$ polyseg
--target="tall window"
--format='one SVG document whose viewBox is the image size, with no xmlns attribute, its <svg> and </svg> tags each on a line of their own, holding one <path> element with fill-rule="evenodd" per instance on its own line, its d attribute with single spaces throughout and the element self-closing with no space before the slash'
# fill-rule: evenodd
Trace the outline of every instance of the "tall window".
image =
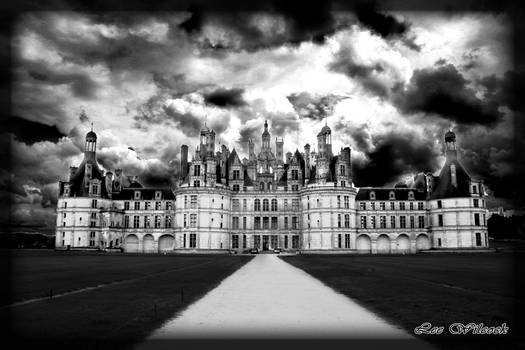
<svg viewBox="0 0 525 350">
<path fill-rule="evenodd" d="M 235 249 L 239 248 L 239 236 L 237 235 L 232 235 L 232 248 Z"/>
<path fill-rule="evenodd" d="M 133 228 L 139 228 L 139 216 L 134 216 L 133 223 Z"/>
<path fill-rule="evenodd" d="M 269 217 L 263 217 L 263 229 L 269 229 Z"/>
<path fill-rule="evenodd" d="M 239 192 L 240 190 L 240 185 L 238 184 L 234 184 L 233 187 L 233 191 L 235 192 Z"/>
<path fill-rule="evenodd" d="M 414 210 L 413 202 L 410 202 L 409 204 L 409 208 L 410 210 Z"/>
<path fill-rule="evenodd" d="M 144 203 L 145 205 L 145 210 L 149 210 L 150 202 L 146 202 Z"/>
<path fill-rule="evenodd" d="M 366 216 L 361 216 L 360 219 L 361 224 L 361 228 L 365 228 L 367 227 L 367 223 Z"/>
<path fill-rule="evenodd" d="M 157 215 L 154 219 L 155 221 L 154 226 L 155 224 L 155 228 L 160 228 L 161 226 L 161 217 Z"/>
<path fill-rule="evenodd" d="M 247 226 L 247 217 L 243 217 L 243 229 L 246 230 Z"/>
<path fill-rule="evenodd" d="M 371 216 L 370 220 L 371 224 L 371 228 L 376 228 L 376 218 L 375 216 Z"/>
<path fill-rule="evenodd" d="M 390 227 L 392 228 L 396 228 L 396 217 L 394 216 L 389 217 L 391 218 L 390 221 Z"/>
<path fill-rule="evenodd" d="M 419 228 L 423 228 L 425 227 L 424 220 L 424 216 L 418 216 L 418 226 Z"/>
<path fill-rule="evenodd" d="M 443 226 L 443 215 L 439 214 L 438 217 L 438 226 Z"/>
<path fill-rule="evenodd" d="M 345 234 L 345 248 L 350 248 L 350 234 Z"/>
<path fill-rule="evenodd" d="M 386 203 L 384 202 L 380 202 L 380 210 L 386 210 Z"/>
<path fill-rule="evenodd" d="M 298 217 L 294 216 L 293 218 L 292 216 L 292 229 L 298 229 Z"/>
<path fill-rule="evenodd" d="M 170 201 L 166 201 L 165 205 L 165 209 L 167 210 L 171 210 L 172 208 L 172 202 Z"/>
<path fill-rule="evenodd" d="M 400 216 L 400 228 L 406 228 L 406 216 Z"/>
<path fill-rule="evenodd" d="M 341 214 L 338 214 L 338 227 L 341 228 L 342 226 L 341 218 Z"/>
<path fill-rule="evenodd" d="M 261 209 L 260 199 L 255 199 L 254 204 L 254 210 L 256 211 L 260 211 Z"/>
<path fill-rule="evenodd" d="M 360 210 L 366 210 L 366 202 L 360 202 Z"/>
<path fill-rule="evenodd" d="M 263 211 L 269 211 L 269 200 L 267 199 L 263 199 Z"/>
<path fill-rule="evenodd" d="M 289 209 L 288 208 L 288 199 L 284 199 L 284 204 L 283 205 L 285 210 Z"/>
<path fill-rule="evenodd" d="M 171 216 L 167 215 L 166 217 L 165 215 L 165 228 L 171 228 Z"/>
<path fill-rule="evenodd" d="M 232 202 L 232 210 L 237 211 L 240 209 L 240 203 L 239 199 L 233 199 Z"/>
<path fill-rule="evenodd" d="M 183 227 L 186 228 L 187 226 L 187 214 L 184 214 L 183 219 Z"/>
<path fill-rule="evenodd" d="M 292 210 L 299 210 L 299 199 L 295 198 L 293 199 L 292 200 Z"/>
<path fill-rule="evenodd" d="M 284 236 L 284 248 L 287 249 L 288 249 L 288 236 Z"/>
<path fill-rule="evenodd" d="M 386 228 L 386 216 L 380 216 L 380 228 Z"/>
<path fill-rule="evenodd" d="M 344 196 L 344 208 L 347 209 L 349 208 L 349 196 Z"/>
<path fill-rule="evenodd" d="M 243 199 L 243 211 L 246 211 L 247 209 L 247 199 Z"/>
<path fill-rule="evenodd" d="M 239 229 L 239 217 L 232 217 L 232 229 L 236 230 Z"/>
<path fill-rule="evenodd" d="M 339 194 L 337 197 L 337 208 L 341 208 L 341 197 Z"/>
<path fill-rule="evenodd" d="M 338 248 L 342 248 L 342 234 L 338 234 Z"/>
<path fill-rule="evenodd" d="M 288 217 L 284 217 L 284 229 L 288 229 Z"/>
<path fill-rule="evenodd" d="M 375 210 L 375 202 L 371 202 L 370 205 L 371 210 Z"/>
<path fill-rule="evenodd" d="M 410 228 L 415 228 L 415 218 L 414 216 L 410 216 Z"/>
<path fill-rule="evenodd" d="M 402 210 L 406 210 L 405 202 L 400 202 L 399 205 L 399 209 Z"/>
<path fill-rule="evenodd" d="M 239 180 L 240 178 L 240 170 L 233 170 L 232 174 L 233 176 L 233 180 Z"/>
<path fill-rule="evenodd" d="M 200 176 L 200 165 L 194 165 L 194 176 Z"/>
<path fill-rule="evenodd" d="M 422 202 L 418 202 L 418 210 L 424 210 L 424 203 Z"/>
<path fill-rule="evenodd" d="M 129 210 L 130 206 L 130 203 L 126 201 L 124 204 L 124 210 Z"/>
<path fill-rule="evenodd" d="M 291 172 L 291 180 L 298 180 L 298 170 L 296 169 L 292 169 Z"/>
<path fill-rule="evenodd" d="M 350 221 L 349 214 L 345 214 L 344 218 L 344 222 L 345 228 L 349 228 L 350 226 Z"/>
<path fill-rule="evenodd" d="M 442 202 L 443 201 L 439 200 L 437 202 L 437 207 L 441 209 L 442 207 Z"/>
<path fill-rule="evenodd" d="M 346 174 L 345 170 L 345 166 L 344 165 L 340 165 L 340 176 L 345 176 Z"/>
<path fill-rule="evenodd" d="M 144 216 L 144 226 L 145 228 L 149 228 L 150 226 L 150 220 L 148 216 Z"/>
<path fill-rule="evenodd" d="M 255 217 L 254 220 L 254 229 L 260 229 L 260 217 Z"/>
<path fill-rule="evenodd" d="M 97 201 L 98 200 L 94 199 L 93 198 L 91 207 L 93 208 L 97 208 Z"/>
<path fill-rule="evenodd" d="M 246 248 L 247 246 L 247 236 L 245 235 L 243 235 L 243 248 Z"/>
<path fill-rule="evenodd" d="M 278 229 L 278 218 L 276 217 L 272 217 L 271 220 L 271 228 L 274 229 Z"/>
<path fill-rule="evenodd" d="M 299 190 L 299 189 L 298 185 L 294 184 L 296 185 L 292 185 L 292 191 L 296 191 L 295 192 Z"/>
<path fill-rule="evenodd" d="M 155 210 L 161 210 L 161 203 L 162 202 L 159 201 L 155 202 Z"/>
<path fill-rule="evenodd" d="M 197 214 L 190 214 L 190 227 L 196 227 L 197 223 Z"/>
<path fill-rule="evenodd" d="M 390 202 L 390 210 L 395 210 L 395 202 Z"/>
<path fill-rule="evenodd" d="M 196 235 L 195 233 L 191 233 L 190 235 L 190 239 L 189 246 L 191 248 L 196 248 Z"/>
<path fill-rule="evenodd" d="M 299 247 L 299 236 L 297 235 L 293 235 L 292 238 L 292 249 L 298 249 Z"/>
<path fill-rule="evenodd" d="M 130 224 L 129 220 L 129 216 L 127 215 L 125 216 L 124 217 L 124 226 L 125 228 L 129 228 L 129 224 Z"/>
<path fill-rule="evenodd" d="M 474 199 L 473 201 L 474 207 L 479 207 L 479 200 L 478 199 Z"/>
<path fill-rule="evenodd" d="M 197 208 L 197 195 L 191 195 L 190 198 L 190 207 L 194 209 Z"/>
<path fill-rule="evenodd" d="M 480 226 L 480 217 L 479 213 L 475 213 L 474 216 L 474 222 L 475 226 Z"/>
<path fill-rule="evenodd" d="M 275 198 L 271 200 L 271 211 L 277 211 L 278 207 L 277 198 L 276 200 Z"/>
</svg>

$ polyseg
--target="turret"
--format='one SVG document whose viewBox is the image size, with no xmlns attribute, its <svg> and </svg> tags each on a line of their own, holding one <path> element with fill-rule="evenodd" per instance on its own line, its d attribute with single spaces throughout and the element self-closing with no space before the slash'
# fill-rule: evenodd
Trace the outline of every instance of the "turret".
<svg viewBox="0 0 525 350">
<path fill-rule="evenodd" d="M 90 131 L 86 134 L 85 143 L 85 160 L 88 161 L 95 162 L 96 160 L 96 150 L 97 136 L 95 132 L 93 130 L 93 123 L 91 126 L 91 131 Z"/>
<path fill-rule="evenodd" d="M 456 137 L 455 133 L 450 130 L 445 134 L 445 136 L 446 158 L 451 160 L 457 158 L 457 152 Z"/>
<path fill-rule="evenodd" d="M 264 130 L 262 134 L 262 149 L 269 149 L 270 147 L 270 134 L 268 130 L 268 124 L 266 119 L 264 125 Z"/>
<path fill-rule="evenodd" d="M 284 142 L 282 137 L 280 140 L 277 137 L 276 140 L 276 159 L 278 164 L 282 164 L 283 162 L 283 148 Z"/>
</svg>

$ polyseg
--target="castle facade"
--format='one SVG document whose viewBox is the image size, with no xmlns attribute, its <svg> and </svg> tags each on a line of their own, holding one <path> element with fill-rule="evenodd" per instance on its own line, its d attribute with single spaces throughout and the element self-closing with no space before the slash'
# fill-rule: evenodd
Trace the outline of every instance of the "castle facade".
<svg viewBox="0 0 525 350">
<path fill-rule="evenodd" d="M 223 144 L 218 152 L 215 145 L 215 132 L 205 125 L 200 132 L 200 142 L 189 161 L 188 146 L 181 145 L 181 171 L 175 188 L 151 188 L 142 186 L 136 177 L 125 176 L 121 169 L 103 172 L 96 161 L 97 136 L 92 130 L 86 134 L 84 159 L 78 167 L 71 167 L 68 181 L 59 181 L 59 196 L 57 210 L 56 247 L 78 249 L 121 248 L 126 252 L 154 253 L 215 252 L 244 252 L 250 249 L 319 252 L 341 253 L 404 254 L 433 249 L 478 249 L 488 247 L 483 181 L 472 179 L 458 160 L 455 134 L 450 131 L 445 134 L 446 162 L 438 176 L 422 173 L 416 175 L 411 186 L 357 188 L 353 185 L 351 147 L 344 147 L 336 155 L 332 149 L 331 130 L 326 124 L 317 135 L 317 149 L 313 151 L 308 143 L 302 151 L 284 153 L 284 139 L 276 139 L 273 149 L 267 122 L 265 122 L 259 152 L 255 152 L 255 142 L 249 139 L 249 157 L 241 159 L 235 148 L 231 151 Z"/>
</svg>

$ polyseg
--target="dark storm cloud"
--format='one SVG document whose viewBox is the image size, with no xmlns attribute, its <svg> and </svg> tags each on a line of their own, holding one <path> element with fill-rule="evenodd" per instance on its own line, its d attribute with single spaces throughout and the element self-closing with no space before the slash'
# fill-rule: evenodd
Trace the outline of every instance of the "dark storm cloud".
<svg viewBox="0 0 525 350">
<path fill-rule="evenodd" d="M 358 20 L 366 27 L 375 33 L 386 39 L 399 38 L 408 47 L 414 50 L 418 51 L 422 48 L 414 42 L 414 36 L 409 36 L 410 23 L 398 20 L 393 16 L 379 12 L 376 3 L 371 1 L 360 3 L 356 8 L 356 15 Z"/>
<path fill-rule="evenodd" d="M 246 145 L 246 149 L 248 149 L 248 143 L 249 139 L 253 139 L 255 143 L 256 141 L 260 139 L 263 129 L 262 125 L 249 125 L 243 124 L 245 125 L 242 125 L 239 132 L 240 134 L 240 138 L 238 142 L 244 145 L 245 144 Z"/>
<path fill-rule="evenodd" d="M 1 124 L 1 129 L 5 132 L 13 134 L 17 140 L 30 145 L 40 141 L 50 141 L 55 143 L 62 137 L 66 136 L 58 130 L 55 124 L 51 126 L 36 122 L 27 120 L 19 117 L 14 116 L 4 120 Z"/>
<path fill-rule="evenodd" d="M 285 44 L 295 45 L 305 41 L 312 41 L 316 43 L 323 43 L 326 36 L 332 34 L 343 26 L 337 24 L 332 14 L 332 1 L 319 2 L 281 1 L 259 2 L 260 12 L 211 11 L 203 6 L 193 6 L 188 9 L 192 15 L 179 25 L 180 29 L 195 37 L 202 34 L 203 27 L 210 24 L 226 29 L 236 36 L 236 40 L 224 40 L 217 42 L 201 36 L 201 41 L 210 48 L 219 49 L 239 50 L 243 49 L 250 50 L 279 46 Z M 269 32 L 267 27 L 263 29 L 255 24 L 253 14 L 263 13 L 285 22 L 286 30 L 278 30 Z"/>
<path fill-rule="evenodd" d="M 481 78 L 479 83 L 486 88 L 486 98 L 494 102 L 499 105 L 507 106 L 511 109 L 517 111 L 525 111 L 525 103 L 524 99 L 520 97 L 525 95 L 525 72 L 507 71 L 503 77 L 497 77 L 493 75 Z"/>
<path fill-rule="evenodd" d="M 74 95 L 81 98 L 92 99 L 96 97 L 97 85 L 89 76 L 83 73 L 75 72 L 76 73 L 66 72 L 61 72 L 55 71 L 44 65 L 46 64 L 33 62 L 31 63 L 23 63 L 28 69 L 28 73 L 31 78 L 44 84 L 51 85 L 69 85 Z"/>
<path fill-rule="evenodd" d="M 353 52 L 349 47 L 344 47 L 337 52 L 334 56 L 334 60 L 329 65 L 329 67 L 332 71 L 344 74 L 351 79 L 359 82 L 363 88 L 380 97 L 386 97 L 389 93 L 389 88 L 378 79 L 377 75 L 384 72 L 385 68 L 382 64 L 378 63 L 369 66 L 357 63 L 355 60 Z"/>
<path fill-rule="evenodd" d="M 345 97 L 333 95 L 318 96 L 306 92 L 302 92 L 300 93 L 295 93 L 287 96 L 287 98 L 300 118 L 307 118 L 315 120 L 321 120 L 332 113 L 335 105 Z"/>
<path fill-rule="evenodd" d="M 438 115 L 448 120 L 462 124 L 480 124 L 489 125 L 498 121 L 501 117 L 501 113 L 497 111 L 498 105 L 493 99 L 481 99 L 476 96 L 476 91 L 467 86 L 468 82 L 458 70 L 451 63 L 433 68 L 428 68 L 415 71 L 405 91 L 399 91 L 394 98 L 394 102 L 403 112 L 408 113 L 425 112 L 423 113 Z"/>
<path fill-rule="evenodd" d="M 220 107 L 238 107 L 246 105 L 246 102 L 243 97 L 244 89 L 237 88 L 227 89 L 223 88 L 219 88 L 215 90 L 204 94 L 204 101 L 208 104 L 214 105 Z"/>
<path fill-rule="evenodd" d="M 172 120 L 177 123 L 179 128 L 188 136 L 198 136 L 200 129 L 202 125 L 202 118 L 196 116 L 191 113 L 181 113 L 172 108 L 168 106 L 164 106 L 163 109 L 167 116 Z"/>
<path fill-rule="evenodd" d="M 386 133 L 388 134 L 378 135 L 361 136 L 362 140 L 370 139 L 373 147 L 365 145 L 364 153 L 368 159 L 362 161 L 358 160 L 353 162 L 354 170 L 355 182 L 357 186 L 382 186 L 396 181 L 402 176 L 408 174 L 415 174 L 419 172 L 433 172 L 439 169 L 437 161 L 439 153 L 427 138 L 421 138 L 416 135 L 395 133 Z"/>
</svg>

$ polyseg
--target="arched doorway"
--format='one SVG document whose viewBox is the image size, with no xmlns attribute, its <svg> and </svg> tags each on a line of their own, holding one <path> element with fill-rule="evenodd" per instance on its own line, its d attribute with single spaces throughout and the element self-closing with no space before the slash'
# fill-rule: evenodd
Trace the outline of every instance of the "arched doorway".
<svg viewBox="0 0 525 350">
<path fill-rule="evenodd" d="M 357 237 L 356 242 L 356 246 L 357 250 L 361 253 L 370 253 L 371 251 L 371 242 L 370 237 L 364 234 L 362 234 Z"/>
<path fill-rule="evenodd" d="M 126 235 L 124 247 L 126 253 L 134 253 L 138 252 L 139 242 L 139 240 L 137 236 L 133 234 L 131 234 L 127 236 Z"/>
<path fill-rule="evenodd" d="M 146 253 L 153 253 L 154 251 L 154 239 L 152 235 L 150 234 L 148 234 L 143 237 L 143 252 Z"/>
<path fill-rule="evenodd" d="M 423 234 L 420 234 L 416 239 L 416 248 L 418 251 L 421 250 L 426 250 L 430 249 L 430 242 L 429 237 Z"/>
<path fill-rule="evenodd" d="M 174 244 L 175 240 L 173 236 L 169 235 L 164 235 L 159 238 L 159 240 L 158 244 L 159 248 L 158 248 L 160 253 L 173 250 L 174 248 Z"/>
<path fill-rule="evenodd" d="M 390 239 L 387 235 L 381 234 L 377 239 L 376 243 L 377 249 L 377 253 L 384 254 L 390 253 L 390 247 L 391 243 Z"/>
<path fill-rule="evenodd" d="M 406 234 L 402 234 L 398 236 L 396 240 L 397 242 L 397 252 L 400 253 L 405 254 L 410 252 L 410 241 L 409 237 Z"/>
</svg>

